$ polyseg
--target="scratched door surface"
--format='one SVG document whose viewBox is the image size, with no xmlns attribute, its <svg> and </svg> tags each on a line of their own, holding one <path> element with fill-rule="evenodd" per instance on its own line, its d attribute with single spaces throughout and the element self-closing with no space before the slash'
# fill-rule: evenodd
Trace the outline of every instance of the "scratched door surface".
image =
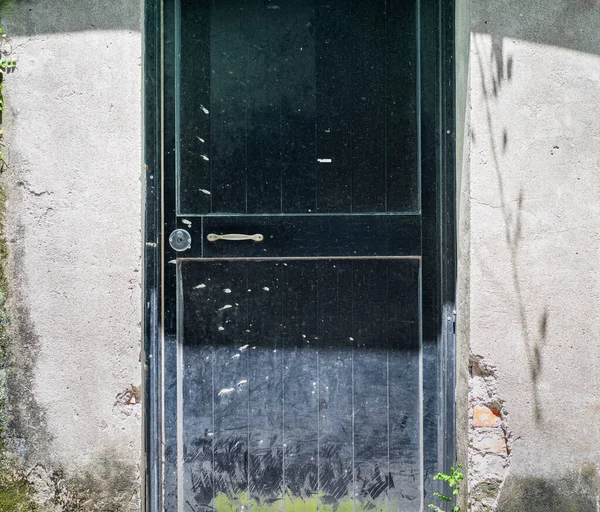
<svg viewBox="0 0 600 512">
<path fill-rule="evenodd" d="M 182 492 L 189 509 L 238 510 L 244 504 L 255 510 L 389 510 L 419 510 L 420 500 L 419 263 L 416 259 L 307 259 L 297 260 L 181 262 L 180 283 L 183 297 L 182 342 Z"/>
<path fill-rule="evenodd" d="M 170 0 L 164 6 L 165 132 L 165 237 L 179 229 L 165 246 L 164 449 L 164 509 L 171 511 L 418 511 L 424 508 L 432 476 L 440 467 L 439 330 L 441 313 L 439 283 L 439 179 L 436 151 L 436 30 L 423 32 L 428 19 L 435 25 L 439 13 L 433 2 L 421 7 L 416 0 Z M 423 88 L 423 75 L 435 83 Z"/>
</svg>

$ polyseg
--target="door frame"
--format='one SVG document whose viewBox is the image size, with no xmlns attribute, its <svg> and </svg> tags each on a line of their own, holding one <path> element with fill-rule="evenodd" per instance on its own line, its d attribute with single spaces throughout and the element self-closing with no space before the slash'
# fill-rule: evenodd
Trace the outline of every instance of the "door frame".
<svg viewBox="0 0 600 512">
<path fill-rule="evenodd" d="M 165 283 L 163 268 L 165 234 L 164 213 L 164 95 L 164 50 L 163 33 L 165 0 L 143 0 L 143 145 L 144 157 L 143 186 L 144 190 L 143 261 L 143 347 L 142 355 L 144 391 L 143 406 L 142 511 L 157 512 L 163 509 L 163 372 L 163 324 L 165 320 L 165 291 L 175 293 L 170 282 Z M 429 143 L 433 157 L 427 165 L 436 167 L 438 195 L 434 204 L 422 204 L 423 216 L 428 210 L 437 216 L 437 233 L 429 233 L 429 253 L 437 262 L 438 285 L 435 300 L 438 309 L 434 321 L 437 332 L 437 344 L 438 442 L 437 451 L 440 468 L 447 471 L 455 462 L 456 453 L 455 398 L 455 313 L 456 267 L 456 203 L 455 55 L 454 14 L 455 0 L 420 0 L 420 9 L 432 10 L 438 25 L 420 27 L 422 89 L 434 99 L 435 112 L 430 113 L 436 124 L 435 136 L 423 141 L 422 148 Z M 435 57 L 424 66 L 424 56 Z M 427 77 L 434 77 L 433 83 L 427 81 Z"/>
</svg>

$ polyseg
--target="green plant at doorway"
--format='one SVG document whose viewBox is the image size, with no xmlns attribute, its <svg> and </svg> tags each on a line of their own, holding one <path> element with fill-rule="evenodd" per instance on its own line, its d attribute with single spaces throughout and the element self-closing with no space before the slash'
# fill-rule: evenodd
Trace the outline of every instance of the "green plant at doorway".
<svg viewBox="0 0 600 512">
<path fill-rule="evenodd" d="M 12 46 L 10 40 L 5 33 L 1 24 L 0 27 L 0 146 L 3 148 L 4 144 L 2 142 L 3 137 L 2 120 L 4 109 L 4 98 L 3 93 L 4 85 L 4 81 L 6 74 L 13 71 L 16 67 L 17 62 L 15 58 L 11 57 L 12 51 Z M 0 148 L 0 173 L 4 170 L 7 164 L 6 163 L 4 152 Z"/>
<path fill-rule="evenodd" d="M 438 473 L 434 478 L 434 480 L 439 480 L 444 482 L 448 485 L 450 492 L 450 496 L 435 492 L 434 495 L 441 502 L 442 506 L 451 504 L 460 491 L 460 482 L 464 479 L 464 475 L 460 470 L 462 469 L 462 465 L 458 464 L 456 468 L 451 466 L 450 473 Z M 429 504 L 429 508 L 436 512 L 448 512 L 436 504 Z M 452 508 L 449 512 L 460 512 L 461 508 L 457 505 Z"/>
</svg>

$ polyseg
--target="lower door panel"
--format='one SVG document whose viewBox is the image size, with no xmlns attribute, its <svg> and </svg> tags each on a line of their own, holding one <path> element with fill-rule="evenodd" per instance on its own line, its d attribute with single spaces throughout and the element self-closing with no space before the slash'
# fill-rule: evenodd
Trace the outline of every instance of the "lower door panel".
<svg viewBox="0 0 600 512">
<path fill-rule="evenodd" d="M 405 511 L 419 511 L 422 506 L 422 460 L 420 264 L 419 258 L 308 258 L 304 259 L 178 260 L 177 482 L 179 510 L 191 511 Z"/>
</svg>

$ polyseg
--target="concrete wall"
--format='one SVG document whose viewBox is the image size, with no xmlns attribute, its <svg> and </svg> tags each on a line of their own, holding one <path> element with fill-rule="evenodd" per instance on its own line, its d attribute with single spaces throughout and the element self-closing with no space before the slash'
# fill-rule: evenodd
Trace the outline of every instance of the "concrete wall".
<svg viewBox="0 0 600 512">
<path fill-rule="evenodd" d="M 470 511 L 497 510 L 504 512 L 597 511 L 600 504 L 597 466 L 600 461 L 600 371 L 600 307 L 600 9 L 597 0 L 499 0 L 459 4 L 459 57 L 468 58 L 459 70 L 459 82 L 468 85 L 458 98 L 469 98 L 458 131 L 465 127 L 462 173 L 460 225 L 459 341 L 462 353 L 458 374 L 468 379 L 470 407 L 468 416 L 459 417 L 460 455 L 465 458 L 468 449 Z"/>
<path fill-rule="evenodd" d="M 459 172 L 458 388 L 457 392 L 459 461 L 467 466 L 469 510 L 597 512 L 600 488 L 596 465 L 600 462 L 600 381 L 599 304 L 600 284 L 600 8 L 595 0 L 471 1 L 457 0 L 457 129 Z M 10 169 L 0 177 L 8 197 L 5 230 L 10 255 L 8 263 L 11 358 L 8 368 L 9 446 L 0 456 L 3 465 L 9 452 L 41 510 L 139 510 L 140 416 L 140 371 L 141 53 L 139 1 L 22 0 L 4 22 L 20 65 L 6 80 L 5 128 Z"/>
<path fill-rule="evenodd" d="M 1 176 L 8 197 L 5 230 L 9 253 L 8 269 L 12 356 L 8 377 L 11 446 L 38 503 L 46 510 L 139 510 L 139 469 L 141 458 L 140 351 L 141 255 L 141 65 L 140 2 L 136 0 L 95 2 L 32 0 L 17 2 L 17 8 L 3 19 L 19 68 L 6 77 L 4 125 L 9 170 Z"/>
</svg>

